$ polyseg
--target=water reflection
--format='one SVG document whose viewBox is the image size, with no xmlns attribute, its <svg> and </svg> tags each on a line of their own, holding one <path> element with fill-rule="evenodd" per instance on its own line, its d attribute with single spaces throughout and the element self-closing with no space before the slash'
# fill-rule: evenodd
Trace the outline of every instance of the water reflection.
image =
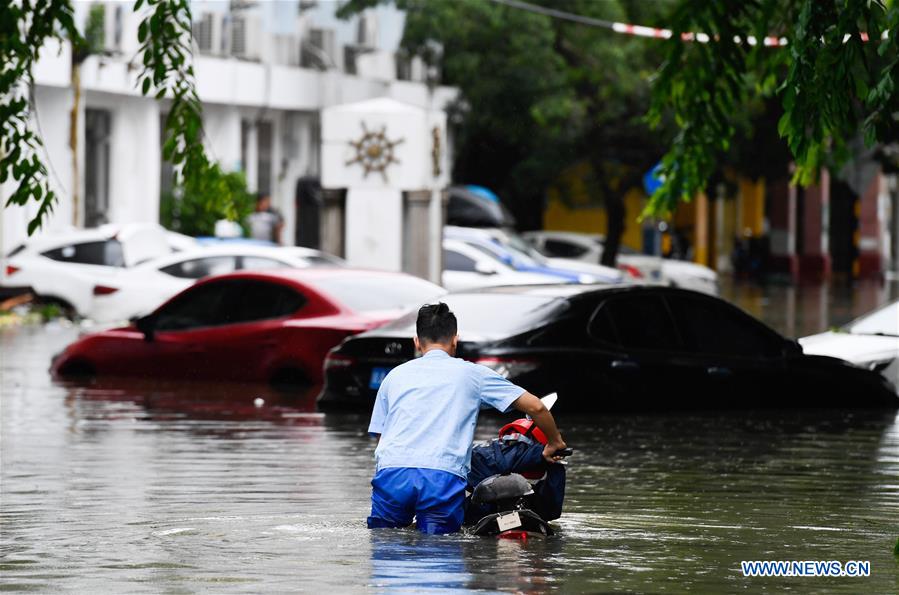
<svg viewBox="0 0 899 595">
<path fill-rule="evenodd" d="M 371 586 L 376 589 L 393 590 L 425 591 L 437 589 L 465 589 L 472 580 L 472 576 L 467 570 L 462 540 L 455 536 L 418 536 L 409 531 L 378 530 L 371 532 Z"/>
<path fill-rule="evenodd" d="M 899 297 L 899 284 L 892 282 L 864 281 L 849 285 L 762 285 L 746 282 L 737 282 L 725 276 L 722 280 L 721 297 L 737 305 L 787 337 L 797 338 L 824 331 L 836 326 L 840 326 Z"/>
<path fill-rule="evenodd" d="M 562 538 L 534 539 L 527 542 L 461 535 L 437 536 L 422 535 L 412 530 L 371 530 L 371 587 L 380 591 L 404 591 L 427 592 L 438 590 L 474 590 L 488 592 L 541 593 L 561 584 L 561 577 L 554 570 L 555 557 L 563 552 Z"/>
<path fill-rule="evenodd" d="M 69 380 L 56 383 L 66 390 L 65 404 L 73 410 L 87 402 L 119 403 L 123 415 L 139 415 L 148 419 L 160 420 L 184 418 L 215 420 L 267 420 L 291 423 L 321 423 L 322 415 L 316 412 L 315 399 L 321 387 L 312 385 L 279 389 L 263 383 L 251 383 L 175 380 L 132 377 L 101 377 L 79 380 Z M 103 412 L 104 417 L 110 414 L 108 410 Z M 72 416 L 80 415 L 73 411 Z"/>
</svg>

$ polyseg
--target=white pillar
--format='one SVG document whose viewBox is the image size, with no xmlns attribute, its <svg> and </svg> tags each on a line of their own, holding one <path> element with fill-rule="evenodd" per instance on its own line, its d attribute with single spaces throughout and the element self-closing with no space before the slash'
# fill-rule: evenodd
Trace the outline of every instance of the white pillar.
<svg viewBox="0 0 899 595">
<path fill-rule="evenodd" d="M 254 122 L 250 122 L 246 129 L 247 133 L 246 142 L 245 158 L 246 162 L 242 164 L 246 178 L 248 190 L 255 192 L 259 191 L 258 184 L 258 146 L 257 129 Z"/>
<path fill-rule="evenodd" d="M 347 191 L 346 204 L 346 259 L 353 266 L 385 269 L 391 271 L 401 271 L 403 264 L 403 193 L 398 190 L 373 190 L 361 188 L 351 188 Z"/>
<path fill-rule="evenodd" d="M 438 284 L 442 284 L 442 258 L 443 204 L 442 193 L 439 188 L 435 187 L 431 190 L 429 210 L 429 243 L 428 266 L 428 279 L 432 282 Z"/>
<path fill-rule="evenodd" d="M 112 124 L 108 178 L 109 221 L 119 223 L 142 222 L 159 222 L 159 216 L 161 148 L 160 143 L 160 113 L 158 101 L 145 98 L 123 98 L 115 109 L 111 110 Z"/>
<path fill-rule="evenodd" d="M 346 260 L 354 266 L 400 271 L 402 267 L 402 192 L 398 190 L 351 188 L 347 191 L 346 204 Z"/>
<path fill-rule="evenodd" d="M 211 157 L 218 161 L 224 171 L 246 171 L 241 162 L 241 119 L 239 109 L 234 106 L 226 106 L 204 105 L 203 109 L 205 140 L 206 147 Z"/>
</svg>

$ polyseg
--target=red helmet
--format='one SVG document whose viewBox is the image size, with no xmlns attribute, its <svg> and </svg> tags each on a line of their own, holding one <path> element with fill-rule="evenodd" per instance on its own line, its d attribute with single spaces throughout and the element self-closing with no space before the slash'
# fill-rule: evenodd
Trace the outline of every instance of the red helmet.
<svg viewBox="0 0 899 595">
<path fill-rule="evenodd" d="M 548 441 L 544 433 L 538 428 L 533 420 L 529 419 L 518 419 L 507 424 L 500 429 L 499 434 L 500 439 L 506 436 L 517 434 L 526 437 L 531 438 L 543 445 L 546 445 Z"/>
</svg>

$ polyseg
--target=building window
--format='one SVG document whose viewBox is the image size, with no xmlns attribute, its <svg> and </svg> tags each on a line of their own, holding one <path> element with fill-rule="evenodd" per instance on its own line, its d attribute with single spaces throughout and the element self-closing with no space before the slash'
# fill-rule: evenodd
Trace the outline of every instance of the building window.
<svg viewBox="0 0 899 595">
<path fill-rule="evenodd" d="M 261 121 L 256 123 L 257 137 L 257 188 L 259 192 L 271 193 L 272 189 L 272 168 L 273 137 L 272 122 Z"/>
<path fill-rule="evenodd" d="M 108 221 L 109 197 L 109 170 L 111 131 L 111 115 L 109 111 L 96 109 L 85 109 L 85 182 L 84 221 L 86 227 L 95 227 Z"/>
</svg>

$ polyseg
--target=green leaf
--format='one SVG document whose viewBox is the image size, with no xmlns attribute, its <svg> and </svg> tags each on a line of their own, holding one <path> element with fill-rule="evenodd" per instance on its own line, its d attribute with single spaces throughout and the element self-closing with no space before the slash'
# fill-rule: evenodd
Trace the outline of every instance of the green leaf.
<svg viewBox="0 0 899 595">
<path fill-rule="evenodd" d="M 142 85 L 142 93 L 143 95 L 147 95 L 150 89 L 151 85 L 151 80 L 148 78 L 144 78 Z"/>
<path fill-rule="evenodd" d="M 777 130 L 778 134 L 782 137 L 788 137 L 790 130 L 790 112 L 786 112 L 778 119 Z"/>
</svg>

